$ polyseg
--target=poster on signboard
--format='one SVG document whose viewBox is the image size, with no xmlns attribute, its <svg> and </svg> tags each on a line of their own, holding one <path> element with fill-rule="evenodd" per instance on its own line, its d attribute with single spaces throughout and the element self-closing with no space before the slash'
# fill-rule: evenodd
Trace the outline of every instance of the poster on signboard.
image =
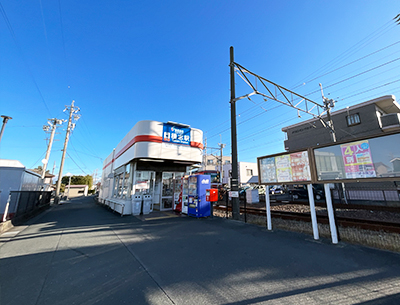
<svg viewBox="0 0 400 305">
<path fill-rule="evenodd" d="M 308 155 L 307 151 L 303 151 L 303 152 L 294 153 L 290 154 L 290 160 L 292 172 L 292 177 L 293 181 L 307 181 L 311 180 L 310 166 L 309 165 Z"/>
<path fill-rule="evenodd" d="M 275 157 L 276 166 L 276 170 L 277 180 L 280 182 L 288 182 L 292 181 L 292 171 L 290 161 L 290 155 L 281 155 L 283 156 L 279 156 Z"/>
<path fill-rule="evenodd" d="M 261 180 L 262 183 L 277 182 L 276 171 L 275 162 L 275 158 L 273 157 L 269 157 L 271 158 L 265 158 L 260 160 Z"/>
<path fill-rule="evenodd" d="M 346 178 L 371 178 L 376 177 L 376 174 L 371 154 L 370 147 L 368 140 L 364 140 L 341 145 L 341 152 L 344 164 Z"/>
</svg>

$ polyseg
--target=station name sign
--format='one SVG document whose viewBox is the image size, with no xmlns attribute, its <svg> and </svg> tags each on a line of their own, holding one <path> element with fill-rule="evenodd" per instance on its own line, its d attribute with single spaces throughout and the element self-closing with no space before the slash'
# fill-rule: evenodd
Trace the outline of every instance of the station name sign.
<svg viewBox="0 0 400 305">
<path fill-rule="evenodd" d="M 164 142 L 178 144 L 186 145 L 190 145 L 191 141 L 191 138 L 190 133 L 191 129 L 187 127 L 184 127 L 177 125 L 167 123 L 163 123 L 163 132 L 162 141 Z"/>
</svg>

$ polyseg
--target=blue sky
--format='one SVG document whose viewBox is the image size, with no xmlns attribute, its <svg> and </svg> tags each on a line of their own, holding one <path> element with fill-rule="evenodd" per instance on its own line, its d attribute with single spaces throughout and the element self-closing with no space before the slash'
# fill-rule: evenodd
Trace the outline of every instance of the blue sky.
<svg viewBox="0 0 400 305">
<path fill-rule="evenodd" d="M 100 176 L 103 161 L 136 122 L 142 120 L 173 121 L 185 123 L 204 131 L 209 147 L 216 147 L 220 141 L 227 144 L 224 155 L 230 155 L 230 127 L 229 46 L 235 47 L 235 61 L 250 70 L 270 80 L 318 102 L 322 101 L 318 90 L 320 81 L 326 88 L 323 93 L 337 100 L 336 110 L 380 96 L 392 94 L 400 97 L 400 59 L 400 27 L 392 20 L 400 11 L 398 1 L 200 1 L 95 1 L 3 0 L 0 27 L 2 46 L 0 50 L 0 114 L 13 117 L 7 125 L 0 146 L 0 158 L 20 160 L 28 169 L 40 166 L 47 147 L 46 136 L 42 129 L 48 118 L 68 119 L 64 109 L 73 99 L 80 110 L 81 116 L 71 137 L 63 173 L 92 174 L 97 169 Z M 237 102 L 239 161 L 256 162 L 256 157 L 284 151 L 282 127 L 311 118 L 304 115 L 299 119 L 295 110 L 271 101 L 255 106 L 263 100 L 256 96 Z M 65 126 L 59 128 L 50 158 L 49 169 L 56 163 L 57 175 L 65 132 Z M 251 92 L 250 88 L 236 76 L 236 95 L 240 96 Z"/>
</svg>

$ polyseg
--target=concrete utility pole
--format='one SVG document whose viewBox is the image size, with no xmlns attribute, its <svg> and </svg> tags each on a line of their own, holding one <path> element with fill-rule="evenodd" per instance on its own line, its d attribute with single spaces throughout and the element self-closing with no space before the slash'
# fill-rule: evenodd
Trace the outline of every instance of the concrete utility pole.
<svg viewBox="0 0 400 305">
<path fill-rule="evenodd" d="M 70 133 L 74 128 L 76 123 L 72 123 L 73 115 L 75 113 L 74 118 L 75 120 L 79 119 L 79 115 L 75 114 L 81 110 L 77 107 L 74 107 L 74 102 L 73 100 L 71 104 L 69 107 L 69 112 L 70 110 L 69 116 L 67 130 L 64 145 L 62 157 L 61 161 L 59 174 L 56 189 L 55 199 L 57 204 L 59 201 L 59 196 L 61 184 L 63 168 L 64 164 L 67 147 L 68 142 Z M 64 111 L 68 110 L 68 106 L 67 105 Z"/>
<path fill-rule="evenodd" d="M 232 216 L 234 220 L 240 220 L 240 209 L 238 191 L 238 171 L 237 148 L 237 142 L 236 119 L 236 110 L 235 83 L 235 72 L 234 53 L 234 49 L 231 45 L 230 50 L 230 79 L 231 97 L 230 101 L 231 107 L 231 128 L 232 166 L 231 188 L 232 194 Z"/>
<path fill-rule="evenodd" d="M 53 119 L 48 119 L 48 124 L 51 126 L 45 125 L 43 126 L 43 130 L 47 132 L 50 128 L 51 129 L 51 133 L 49 142 L 45 158 L 43 163 L 42 180 L 45 176 L 46 170 L 49 159 L 50 154 L 54 137 L 57 126 L 57 124 L 60 125 L 66 120 L 59 120 L 55 118 Z"/>
<path fill-rule="evenodd" d="M 321 89 L 321 93 L 325 109 L 327 113 L 327 122 L 328 126 L 327 127 L 323 120 L 321 120 L 321 123 L 330 130 L 331 136 L 333 142 L 336 142 L 336 135 L 333 123 L 331 116 L 331 108 L 335 107 L 334 106 L 335 101 L 333 99 L 329 99 L 324 96 L 323 91 L 322 85 L 320 82 L 319 85 Z"/>
<path fill-rule="evenodd" d="M 220 150 L 220 177 L 219 177 L 221 185 L 222 187 L 222 181 L 223 165 L 223 148 L 227 145 L 220 143 L 218 143 Z"/>
<path fill-rule="evenodd" d="M 0 143 L 1 141 L 5 127 L 6 123 L 7 125 L 8 120 L 12 119 L 12 117 L 3 115 L 1 115 L 1 118 L 3 118 L 3 122 L 2 127 L 0 133 Z"/>
</svg>

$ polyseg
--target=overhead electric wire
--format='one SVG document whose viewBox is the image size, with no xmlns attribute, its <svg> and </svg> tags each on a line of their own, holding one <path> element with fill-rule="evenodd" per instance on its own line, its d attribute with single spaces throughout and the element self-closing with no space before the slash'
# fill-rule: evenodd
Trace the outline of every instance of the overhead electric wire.
<svg viewBox="0 0 400 305">
<path fill-rule="evenodd" d="M 74 160 L 68 152 L 66 152 L 66 153 L 77 167 L 85 174 L 88 175 Z"/>
<path fill-rule="evenodd" d="M 325 76 L 337 71 L 374 55 L 396 45 L 400 43 L 400 41 L 391 44 L 373 52 L 363 56 L 346 64 L 332 70 L 324 73 L 312 79 L 307 81 L 308 82 L 315 80 L 320 77 Z M 325 89 L 350 80 L 387 65 L 391 64 L 396 61 L 400 58 L 397 58 L 367 70 L 361 72 L 344 79 L 338 81 L 332 84 L 329 84 L 323 87 Z M 360 49 L 364 48 L 368 44 L 375 39 L 378 34 L 380 38 L 382 32 L 387 30 L 388 26 L 388 22 L 385 25 L 376 31 L 360 41 L 358 44 L 363 44 Z M 346 97 L 340 100 L 363 94 L 370 91 L 376 90 L 382 87 L 390 85 L 399 81 L 400 80 L 397 80 L 360 92 L 354 94 Z M 358 46 L 356 45 L 349 49 L 338 57 L 331 61 L 330 63 L 337 61 L 341 57 L 342 57 L 351 51 L 354 52 L 346 57 L 348 57 L 360 50 L 351 50 Z M 243 141 L 267 130 L 262 130 L 238 140 L 238 142 Z M 256 115 L 239 123 L 239 124 L 247 122 L 253 118 L 258 116 L 261 114 L 256 114 Z M 306 94 L 309 95 L 319 92 L 321 90 L 317 90 Z M 230 130 L 230 128 L 226 128 L 223 132 Z M 352 86 L 355 84 L 344 87 L 347 88 Z M 389 25 L 390 30 L 394 27 Z M 212 136 L 213 137 L 221 133 L 218 133 Z M 367 78 L 368 79 L 376 76 L 377 75 Z M 394 68 L 387 70 L 389 71 L 394 69 Z M 384 72 L 376 74 L 379 75 Z M 279 123 L 284 124 L 285 122 Z M 289 120 L 294 120 L 295 118 Z M 361 81 L 356 83 L 363 82 Z M 316 71 L 320 71 L 320 69 Z M 296 88 L 300 86 L 294 87 Z M 340 60 L 343 61 L 344 59 Z M 316 72 L 312 73 L 315 74 Z"/>
<path fill-rule="evenodd" d="M 351 50 L 360 47 L 358 46 L 364 44 L 364 40 L 368 40 L 372 38 L 369 37 L 372 36 L 372 37 L 376 35 L 375 33 L 378 32 L 383 31 L 388 27 L 394 28 L 392 21 L 393 20 L 391 20 L 387 22 L 382 26 L 375 31 L 359 41 L 351 47 L 330 61 L 306 77 L 304 78 L 308 80 L 302 81 L 300 85 L 295 86 L 292 88 L 293 90 L 298 88 L 311 81 L 307 79 L 314 76 L 313 75 L 322 71 L 337 62 L 339 63 L 345 60 L 341 58 L 348 55 L 346 54 L 353 51 Z M 362 46 L 363 49 L 366 46 Z"/>
<path fill-rule="evenodd" d="M 42 160 L 45 155 L 47 151 L 47 148 L 46 150 L 36 162 L 30 167 L 31 169 L 34 168 L 35 165 L 41 160 Z"/>
<path fill-rule="evenodd" d="M 351 84 L 347 86 L 340 88 L 337 89 L 337 91 L 340 91 L 348 88 L 360 83 L 365 82 L 365 81 L 376 77 L 380 75 L 388 72 L 395 69 L 399 69 L 400 67 L 400 65 L 394 67 L 383 71 L 377 74 L 375 74 L 367 78 L 361 80 L 357 82 Z"/>
<path fill-rule="evenodd" d="M 292 121 L 296 119 L 298 119 L 298 117 L 293 117 L 295 118 L 291 118 L 287 120 L 286 120 L 274 125 L 264 129 L 260 131 L 258 131 L 252 134 L 248 135 L 245 137 L 237 141 L 238 143 L 248 139 L 256 135 L 258 135 L 262 133 L 270 130 L 279 126 L 283 124 L 285 124 L 290 121 Z"/>
<path fill-rule="evenodd" d="M 6 13 L 3 6 L 1 2 L 0 3 L 0 10 L 7 27 L 10 32 L 16 46 L 19 52 L 26 69 L 27 69 L 29 75 L 34 84 L 49 115 L 51 116 L 51 113 L 46 102 L 40 89 L 36 81 L 24 55 L 22 51 L 22 49 L 19 43 L 15 33 Z"/>
<path fill-rule="evenodd" d="M 83 162 L 83 161 L 80 157 L 78 153 L 77 153 L 75 148 L 70 138 L 70 143 L 72 148 L 76 154 L 76 155 L 79 160 L 83 165 L 84 168 L 88 170 L 90 170 L 90 169 L 86 167 L 85 162 Z"/>
<path fill-rule="evenodd" d="M 65 65 L 66 83 L 67 81 L 68 87 L 69 88 L 70 88 L 69 84 L 70 80 L 70 74 L 68 68 L 69 65 L 68 65 L 66 52 L 65 41 L 64 29 L 62 11 L 61 4 L 61 0 L 58 0 L 59 7 L 60 23 L 61 35 L 63 50 Z"/>
<path fill-rule="evenodd" d="M 358 95 L 363 94 L 367 92 L 375 90 L 389 85 L 400 81 L 400 79 L 397 79 L 397 80 L 387 83 L 381 85 L 364 91 L 342 98 L 342 100 L 345 99 L 353 97 Z"/>
<path fill-rule="evenodd" d="M 359 58 L 353 61 L 342 66 L 325 73 L 318 76 L 308 81 L 309 82 L 316 80 L 319 78 L 327 75 L 337 71 L 343 68 L 355 63 L 359 61 L 375 54 L 395 45 L 400 43 L 400 41 L 398 41 L 381 49 L 380 49 L 369 54 Z"/>
</svg>

